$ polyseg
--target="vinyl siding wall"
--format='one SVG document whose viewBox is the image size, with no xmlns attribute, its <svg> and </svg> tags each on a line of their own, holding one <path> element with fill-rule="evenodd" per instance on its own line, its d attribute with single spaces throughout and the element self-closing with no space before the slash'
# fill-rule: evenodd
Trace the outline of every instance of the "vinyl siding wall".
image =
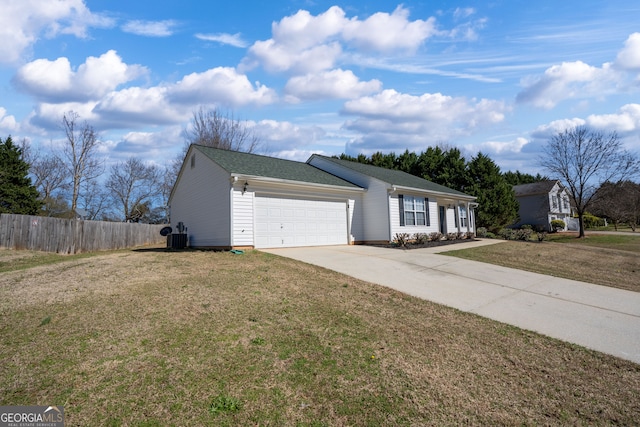
<svg viewBox="0 0 640 427">
<path fill-rule="evenodd" d="M 232 246 L 254 246 L 254 192 L 247 191 L 243 193 L 243 188 L 244 182 L 237 181 L 233 186 L 232 193 L 233 208 L 231 212 L 232 218 Z"/>
<path fill-rule="evenodd" d="M 429 225 L 427 226 L 400 226 L 400 217 L 399 194 L 394 193 L 390 195 L 390 212 L 392 228 L 392 239 L 398 233 L 407 233 L 413 236 L 415 233 L 430 233 L 439 231 L 438 210 L 437 199 L 425 197 L 424 194 L 419 194 L 401 193 L 405 195 L 417 197 L 423 197 L 428 199 Z"/>
<path fill-rule="evenodd" d="M 183 222 L 188 229 L 189 245 L 193 247 L 213 247 L 230 245 L 230 196 L 231 186 L 229 174 L 197 150 L 190 150 L 173 193 L 170 203 L 171 215 L 171 225 L 175 233 L 178 222 Z M 192 167 L 191 156 L 195 156 L 194 166 Z"/>
</svg>

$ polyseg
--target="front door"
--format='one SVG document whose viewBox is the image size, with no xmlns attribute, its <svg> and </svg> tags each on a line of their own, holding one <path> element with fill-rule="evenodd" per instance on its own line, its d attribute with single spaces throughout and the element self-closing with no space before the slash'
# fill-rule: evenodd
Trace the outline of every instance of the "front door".
<svg viewBox="0 0 640 427">
<path fill-rule="evenodd" d="M 445 235 L 447 234 L 446 215 L 446 207 L 444 206 L 439 206 L 439 218 L 440 232 L 441 234 Z"/>
</svg>

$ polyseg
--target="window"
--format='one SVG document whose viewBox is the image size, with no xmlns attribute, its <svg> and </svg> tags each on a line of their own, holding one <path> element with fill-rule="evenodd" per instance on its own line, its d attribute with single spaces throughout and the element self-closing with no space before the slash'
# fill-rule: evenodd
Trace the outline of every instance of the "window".
<svg viewBox="0 0 640 427">
<path fill-rule="evenodd" d="M 569 209 L 569 199 L 566 197 L 564 197 L 563 200 L 564 205 L 564 209 L 568 211 Z"/>
<path fill-rule="evenodd" d="M 194 153 L 191 157 L 190 164 L 191 168 L 194 168 L 195 166 L 195 155 Z"/>
<path fill-rule="evenodd" d="M 400 226 L 429 226 L 430 224 L 428 210 L 428 199 L 413 196 L 399 195 L 400 219 Z"/>
<path fill-rule="evenodd" d="M 458 207 L 459 211 L 460 223 L 460 227 L 467 227 L 468 225 L 467 211 L 466 207 L 462 206 L 460 206 Z"/>
<path fill-rule="evenodd" d="M 553 195 L 552 196 L 552 207 L 554 210 L 558 208 L 558 200 L 557 196 Z"/>
</svg>

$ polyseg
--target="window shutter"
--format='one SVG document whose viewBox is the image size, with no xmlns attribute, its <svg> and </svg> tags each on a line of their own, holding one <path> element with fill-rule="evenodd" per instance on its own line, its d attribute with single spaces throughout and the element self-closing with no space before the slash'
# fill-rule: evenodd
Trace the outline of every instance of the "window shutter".
<svg viewBox="0 0 640 427">
<path fill-rule="evenodd" d="M 426 226 L 430 226 L 430 222 L 429 205 L 429 199 L 427 198 L 425 198 L 425 218 Z"/>
<path fill-rule="evenodd" d="M 459 226 L 459 210 L 458 206 L 454 206 L 454 210 L 455 226 L 457 229 Z"/>
<path fill-rule="evenodd" d="M 400 226 L 405 226 L 404 206 L 404 199 L 403 195 L 399 195 L 398 198 L 399 207 L 400 219 Z"/>
</svg>

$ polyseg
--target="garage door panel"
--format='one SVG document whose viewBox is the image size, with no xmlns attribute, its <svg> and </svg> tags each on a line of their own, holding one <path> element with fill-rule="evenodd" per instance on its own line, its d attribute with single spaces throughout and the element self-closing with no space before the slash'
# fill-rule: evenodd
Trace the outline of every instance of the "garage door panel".
<svg viewBox="0 0 640 427">
<path fill-rule="evenodd" d="M 348 244 L 346 201 L 331 201 L 256 195 L 255 202 L 255 244 L 256 248 L 342 244 Z"/>
</svg>

